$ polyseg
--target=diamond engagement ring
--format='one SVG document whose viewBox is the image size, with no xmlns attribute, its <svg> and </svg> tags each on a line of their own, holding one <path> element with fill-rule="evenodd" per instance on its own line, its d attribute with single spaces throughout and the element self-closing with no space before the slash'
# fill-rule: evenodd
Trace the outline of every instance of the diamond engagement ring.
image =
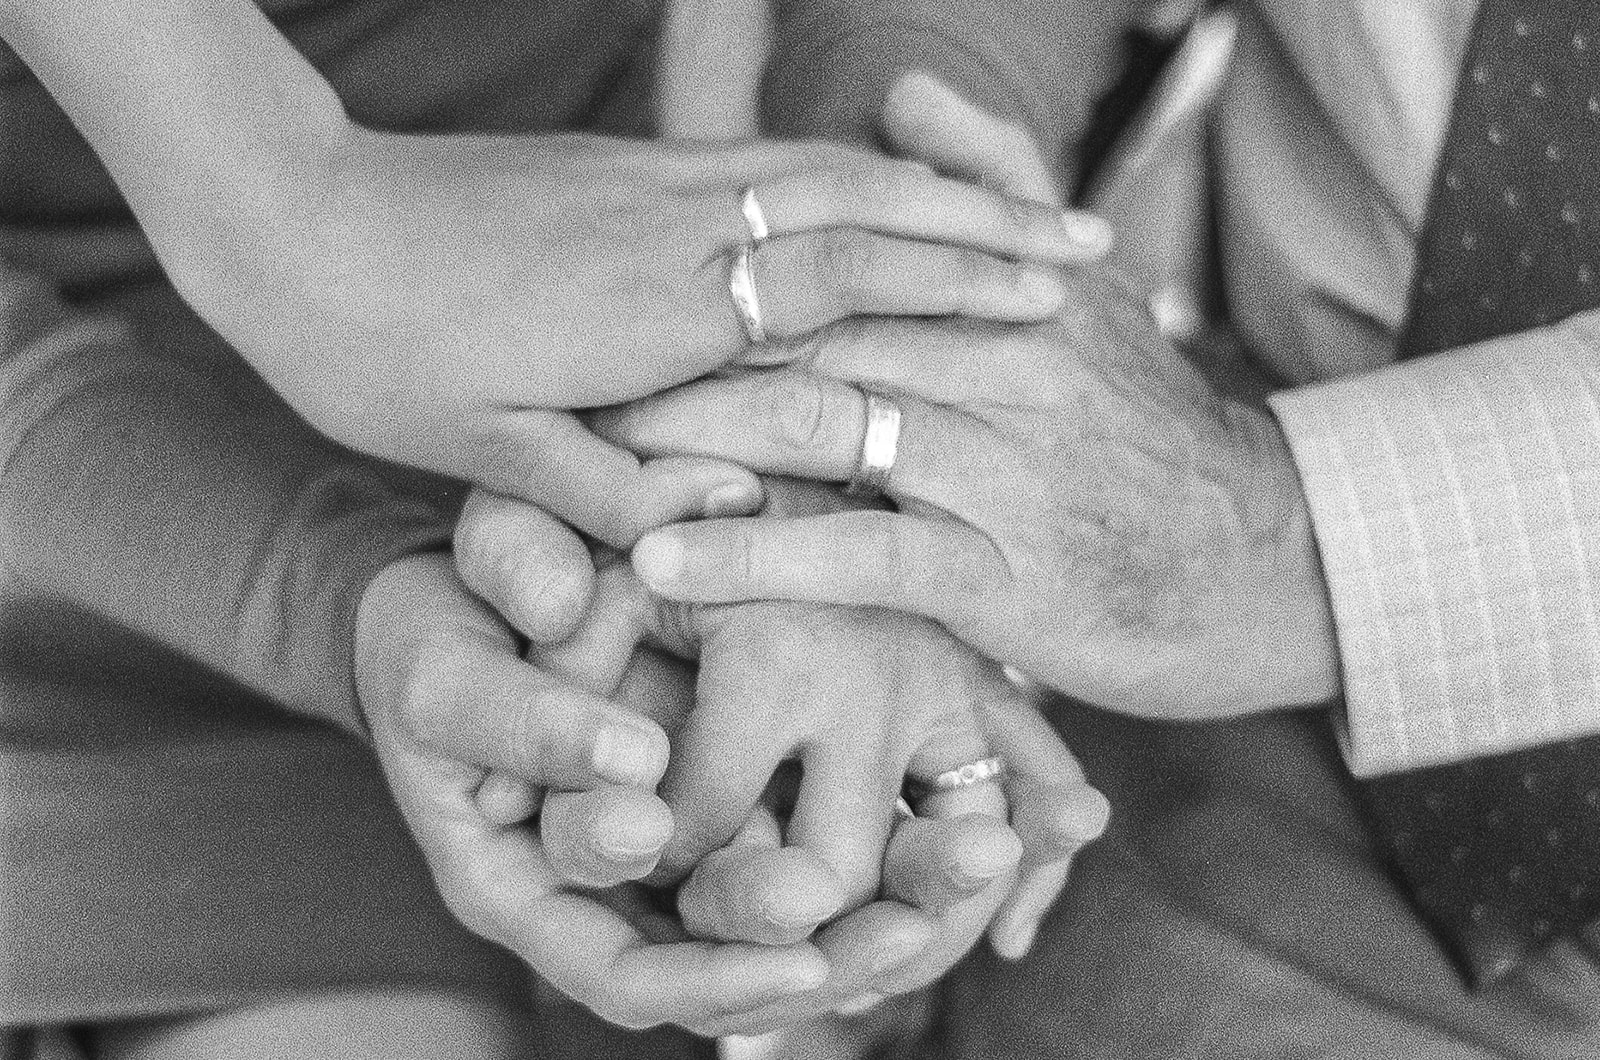
<svg viewBox="0 0 1600 1060">
<path fill-rule="evenodd" d="M 939 774 L 929 784 L 935 790 L 951 791 L 998 779 L 1005 775 L 1006 769 L 1004 761 L 1001 757 L 987 757 L 955 767 Z"/>
</svg>

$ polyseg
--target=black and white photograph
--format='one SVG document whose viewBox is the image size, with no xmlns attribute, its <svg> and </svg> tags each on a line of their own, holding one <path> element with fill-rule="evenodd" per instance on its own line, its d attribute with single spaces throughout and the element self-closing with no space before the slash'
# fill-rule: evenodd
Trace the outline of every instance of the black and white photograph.
<svg viewBox="0 0 1600 1060">
<path fill-rule="evenodd" d="M 0 1060 L 1600 1060 L 1600 2 L 1517 0 L 0 0 Z"/>
</svg>

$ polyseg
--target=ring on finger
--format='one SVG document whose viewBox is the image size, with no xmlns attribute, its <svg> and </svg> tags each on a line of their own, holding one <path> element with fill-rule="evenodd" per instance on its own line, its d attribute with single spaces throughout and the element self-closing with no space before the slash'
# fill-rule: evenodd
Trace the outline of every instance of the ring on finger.
<svg viewBox="0 0 1600 1060">
<path fill-rule="evenodd" d="M 767 341 L 762 312 L 754 281 L 753 258 L 756 245 L 752 243 L 741 246 L 731 262 L 729 272 L 729 289 L 737 315 L 749 342 L 757 346 Z"/>
<path fill-rule="evenodd" d="M 865 402 L 865 428 L 862 439 L 857 468 L 846 487 L 846 492 L 853 495 L 884 493 L 888 487 L 896 459 L 902 414 L 900 406 L 890 398 L 870 391 L 863 391 Z"/>
<path fill-rule="evenodd" d="M 757 197 L 753 186 L 744 186 L 740 196 L 740 210 L 749 233 L 749 241 L 751 245 L 759 245 L 768 238 L 770 231 L 764 211 Z"/>
<path fill-rule="evenodd" d="M 996 755 L 966 763 L 943 772 L 934 777 L 929 786 L 935 790 L 952 791 L 982 783 L 996 781 L 1005 775 L 1006 769 L 1004 760 Z"/>
</svg>

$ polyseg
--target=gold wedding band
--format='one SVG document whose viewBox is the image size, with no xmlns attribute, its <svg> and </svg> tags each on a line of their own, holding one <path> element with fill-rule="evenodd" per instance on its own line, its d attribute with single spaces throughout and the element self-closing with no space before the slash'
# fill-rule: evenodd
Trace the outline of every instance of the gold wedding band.
<svg viewBox="0 0 1600 1060">
<path fill-rule="evenodd" d="M 756 345 L 764 343 L 767 337 L 758 296 L 755 288 L 752 257 L 755 249 L 754 244 L 746 244 L 739 249 L 731 263 L 729 273 L 729 289 L 737 315 L 749 342 Z"/>
<path fill-rule="evenodd" d="M 768 238 L 770 230 L 762 207 L 752 186 L 746 186 L 741 190 L 740 209 L 749 233 L 750 244 L 758 245 Z"/>
<path fill-rule="evenodd" d="M 877 494 L 886 491 L 896 461 L 902 414 L 899 405 L 891 399 L 870 391 L 864 391 L 866 423 L 861 445 L 857 469 L 847 485 L 846 492 L 853 494 Z"/>
<path fill-rule="evenodd" d="M 999 757 L 989 757 L 967 763 L 941 773 L 932 780 L 930 786 L 937 790 L 951 791 L 998 779 L 1004 775 L 1006 771 L 1004 760 Z"/>
</svg>

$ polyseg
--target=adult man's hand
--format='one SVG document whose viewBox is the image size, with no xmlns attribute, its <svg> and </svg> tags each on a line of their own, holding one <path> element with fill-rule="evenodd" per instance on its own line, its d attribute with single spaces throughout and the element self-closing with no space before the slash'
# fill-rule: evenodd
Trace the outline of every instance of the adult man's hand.
<svg viewBox="0 0 1600 1060">
<path fill-rule="evenodd" d="M 1276 423 L 1262 406 L 1218 389 L 1157 331 L 1139 299 L 1111 276 L 1077 273 L 1070 308 L 1054 321 L 1032 327 L 976 328 L 960 323 L 856 322 L 788 349 L 792 364 L 781 371 L 692 384 L 619 410 L 603 425 L 611 437 L 643 453 L 694 453 L 738 461 L 764 472 L 841 481 L 855 472 L 864 429 L 863 389 L 891 395 L 905 410 L 890 493 L 902 511 L 845 513 L 797 520 L 720 520 L 659 530 L 641 540 L 634 565 L 651 588 L 670 599 L 705 602 L 786 599 L 889 606 L 933 617 L 966 641 L 1067 693 L 1106 707 L 1160 717 L 1197 718 L 1322 701 L 1337 693 L 1337 657 L 1330 610 L 1298 476 Z"/>
</svg>

